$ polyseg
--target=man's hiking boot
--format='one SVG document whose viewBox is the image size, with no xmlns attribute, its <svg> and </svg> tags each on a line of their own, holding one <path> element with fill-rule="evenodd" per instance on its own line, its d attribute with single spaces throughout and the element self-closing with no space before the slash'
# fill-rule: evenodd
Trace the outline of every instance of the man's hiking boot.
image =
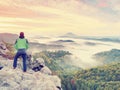
<svg viewBox="0 0 120 90">
<path fill-rule="evenodd" d="M 13 67 L 13 69 L 16 69 L 16 67 Z"/>
</svg>

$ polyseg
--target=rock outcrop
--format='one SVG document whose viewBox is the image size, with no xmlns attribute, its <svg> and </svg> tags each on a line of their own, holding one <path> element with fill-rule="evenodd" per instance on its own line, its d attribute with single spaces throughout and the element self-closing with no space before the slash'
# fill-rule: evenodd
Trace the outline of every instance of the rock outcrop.
<svg viewBox="0 0 120 90">
<path fill-rule="evenodd" d="M 0 56 L 1 56 L 7 59 L 13 59 L 14 55 L 14 50 L 12 45 L 3 41 L 0 41 Z"/>
<path fill-rule="evenodd" d="M 11 60 L 0 60 L 0 67 L 2 67 L 0 71 L 0 90 L 62 90 L 61 87 L 61 81 L 59 77 L 55 75 L 50 75 L 40 72 L 42 71 L 36 72 L 31 69 L 28 69 L 27 72 L 23 72 L 20 66 L 19 65 L 20 60 L 19 60 L 17 69 L 12 69 L 12 65 L 13 61 Z"/>
<path fill-rule="evenodd" d="M 0 55 L 6 55 L 7 51 L 8 53 L 9 51 L 6 46 L 4 42 L 1 41 L 0 44 Z"/>
</svg>

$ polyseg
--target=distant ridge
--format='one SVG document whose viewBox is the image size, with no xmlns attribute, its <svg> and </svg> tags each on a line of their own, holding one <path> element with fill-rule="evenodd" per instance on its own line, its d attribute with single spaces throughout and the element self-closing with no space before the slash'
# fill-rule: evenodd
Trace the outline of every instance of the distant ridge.
<svg viewBox="0 0 120 90">
<path fill-rule="evenodd" d="M 69 32 L 64 35 L 59 37 L 68 38 L 66 37 L 71 38 L 78 38 L 79 36 L 71 32 Z"/>
<path fill-rule="evenodd" d="M 17 34 L 7 33 L 0 33 L 0 41 L 6 41 L 4 42 L 14 43 L 15 41 L 18 37 L 18 35 Z"/>
</svg>

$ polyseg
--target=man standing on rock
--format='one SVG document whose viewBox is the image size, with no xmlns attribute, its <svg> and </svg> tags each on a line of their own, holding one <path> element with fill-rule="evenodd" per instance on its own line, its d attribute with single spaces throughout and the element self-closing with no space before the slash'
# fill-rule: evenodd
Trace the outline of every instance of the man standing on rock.
<svg viewBox="0 0 120 90">
<path fill-rule="evenodd" d="M 29 46 L 27 39 L 25 39 L 24 34 L 24 32 L 20 32 L 20 36 L 19 37 L 16 41 L 14 46 L 17 51 L 17 52 L 14 58 L 13 66 L 14 70 L 17 66 L 17 59 L 21 56 L 23 60 L 23 72 L 26 72 L 27 70 L 26 62 L 27 56 L 26 51 L 28 48 L 28 44 Z"/>
</svg>

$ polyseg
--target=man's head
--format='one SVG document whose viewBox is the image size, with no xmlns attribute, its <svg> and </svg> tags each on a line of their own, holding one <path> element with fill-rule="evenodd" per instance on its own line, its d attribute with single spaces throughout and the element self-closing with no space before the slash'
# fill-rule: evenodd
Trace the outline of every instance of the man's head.
<svg viewBox="0 0 120 90">
<path fill-rule="evenodd" d="M 19 38 L 24 38 L 24 32 L 20 32 L 20 34 Z"/>
</svg>

